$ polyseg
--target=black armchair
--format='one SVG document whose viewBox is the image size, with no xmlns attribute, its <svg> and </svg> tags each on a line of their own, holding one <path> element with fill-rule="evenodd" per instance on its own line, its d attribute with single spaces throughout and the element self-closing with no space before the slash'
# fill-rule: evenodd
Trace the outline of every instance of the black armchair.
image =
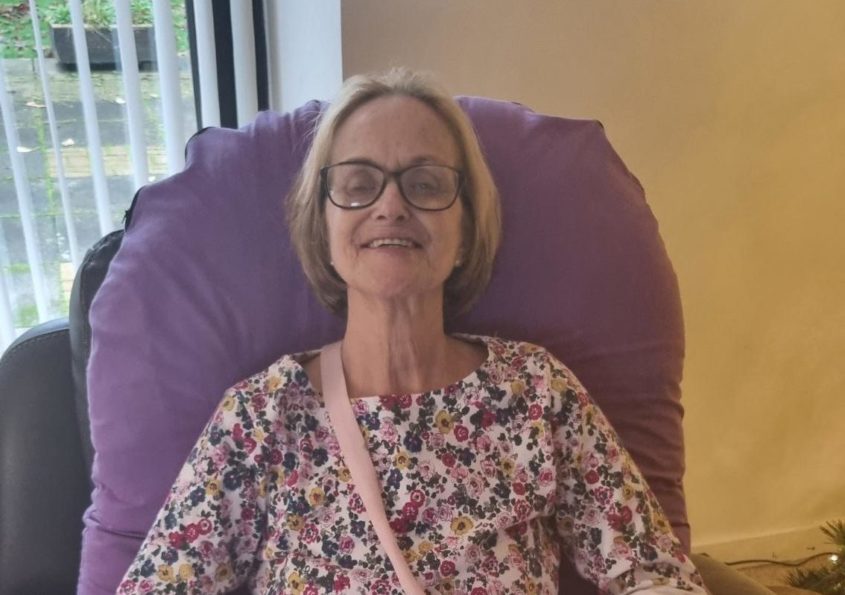
<svg viewBox="0 0 845 595">
<path fill-rule="evenodd" d="M 123 231 L 107 235 L 89 251 L 74 282 L 69 319 L 52 320 L 27 331 L 8 348 L 0 360 L 0 595 L 58 595 L 75 593 L 79 567 L 83 512 L 90 502 L 93 453 L 88 424 L 85 371 L 90 348 L 90 331 L 87 315 L 90 304 L 106 273 L 110 261 L 120 244 Z"/>
</svg>

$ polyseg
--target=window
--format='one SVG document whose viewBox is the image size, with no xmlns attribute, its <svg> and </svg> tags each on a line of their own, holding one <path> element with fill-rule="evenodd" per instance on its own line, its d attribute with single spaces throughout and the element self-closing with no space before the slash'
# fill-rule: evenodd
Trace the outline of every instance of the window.
<svg viewBox="0 0 845 595">
<path fill-rule="evenodd" d="M 103 0 L 0 0 L 0 99 L 3 133 L 0 145 L 0 342 L 3 348 L 28 327 L 52 318 L 66 316 L 73 277 L 85 251 L 104 234 L 120 227 L 124 213 L 138 187 L 182 169 L 185 142 L 197 129 L 184 0 L 171 0 L 169 9 L 150 0 L 134 0 L 129 4 Z M 76 61 L 74 30 L 83 30 L 89 62 Z"/>
</svg>

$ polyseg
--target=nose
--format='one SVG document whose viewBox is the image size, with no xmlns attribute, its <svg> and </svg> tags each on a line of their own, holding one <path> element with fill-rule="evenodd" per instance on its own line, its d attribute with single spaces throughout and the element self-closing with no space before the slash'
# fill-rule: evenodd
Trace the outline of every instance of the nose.
<svg viewBox="0 0 845 595">
<path fill-rule="evenodd" d="M 374 209 L 373 214 L 377 219 L 381 219 L 401 221 L 407 219 L 410 213 L 410 206 L 402 195 L 399 186 L 398 181 L 395 177 L 388 180 L 382 194 L 373 206 Z"/>
</svg>

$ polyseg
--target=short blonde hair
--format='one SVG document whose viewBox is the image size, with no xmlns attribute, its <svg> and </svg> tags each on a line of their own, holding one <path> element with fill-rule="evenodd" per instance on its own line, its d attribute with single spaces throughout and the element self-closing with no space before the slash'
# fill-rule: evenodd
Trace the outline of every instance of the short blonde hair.
<svg viewBox="0 0 845 595">
<path fill-rule="evenodd" d="M 335 313 L 342 315 L 346 312 L 346 285 L 331 266 L 325 215 L 325 198 L 322 194 L 320 169 L 327 165 L 336 133 L 341 124 L 357 109 L 369 101 L 386 96 L 407 96 L 421 101 L 439 115 L 451 132 L 458 147 L 464 178 L 461 200 L 464 206 L 464 214 L 461 263 L 446 281 L 444 288 L 444 313 L 449 316 L 463 312 L 480 296 L 489 281 L 501 234 L 501 220 L 498 193 L 470 121 L 456 101 L 429 78 L 403 68 L 373 75 L 357 75 L 346 80 L 338 96 L 321 117 L 316 127 L 313 142 L 287 200 L 287 215 L 291 239 L 307 277 L 319 300 Z"/>
</svg>

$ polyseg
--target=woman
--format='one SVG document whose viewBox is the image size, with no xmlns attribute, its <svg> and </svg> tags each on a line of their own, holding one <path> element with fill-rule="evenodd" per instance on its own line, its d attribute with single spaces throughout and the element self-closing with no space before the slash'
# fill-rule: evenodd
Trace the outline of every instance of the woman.
<svg viewBox="0 0 845 595">
<path fill-rule="evenodd" d="M 405 70 L 381 76 L 351 78 L 321 120 L 304 167 L 288 201 L 291 234 L 309 280 L 323 303 L 347 318 L 339 354 L 349 399 L 376 473 L 388 524 L 413 576 L 430 593 L 555 593 L 561 541 L 580 573 L 612 593 L 703 593 L 697 572 L 683 553 L 656 501 L 606 421 L 569 370 L 540 347 L 496 338 L 445 335 L 443 318 L 469 307 L 488 281 L 500 233 L 496 191 L 469 122 L 449 96 Z M 322 380 L 330 351 L 289 355 L 230 389 L 198 441 L 118 593 L 223 593 L 243 584 L 256 593 L 403 592 L 361 498 L 361 482 L 352 477 L 324 400 Z"/>
</svg>

